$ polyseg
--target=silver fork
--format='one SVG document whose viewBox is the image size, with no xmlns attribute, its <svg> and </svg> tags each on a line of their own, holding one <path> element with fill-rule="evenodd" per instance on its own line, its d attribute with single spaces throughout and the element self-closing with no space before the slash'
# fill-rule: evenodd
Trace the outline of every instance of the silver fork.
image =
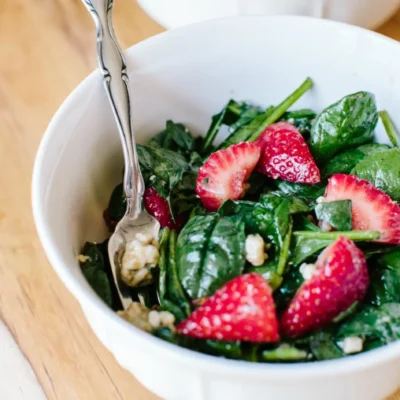
<svg viewBox="0 0 400 400">
<path fill-rule="evenodd" d="M 114 281 L 124 309 L 128 308 L 132 301 L 129 292 L 129 288 L 121 281 L 117 267 L 121 252 L 129 241 L 133 240 L 138 232 L 157 237 L 160 227 L 158 221 L 142 209 L 142 201 L 144 190 L 144 183 L 139 164 L 131 118 L 129 86 L 126 63 L 121 49 L 115 36 L 112 21 L 113 0 L 82 0 L 92 16 L 96 25 L 97 43 L 97 57 L 99 69 L 103 76 L 104 86 L 116 120 L 123 150 L 125 168 L 123 185 L 127 203 L 127 209 L 124 217 L 117 225 L 113 234 L 109 240 L 108 250 Z"/>
</svg>

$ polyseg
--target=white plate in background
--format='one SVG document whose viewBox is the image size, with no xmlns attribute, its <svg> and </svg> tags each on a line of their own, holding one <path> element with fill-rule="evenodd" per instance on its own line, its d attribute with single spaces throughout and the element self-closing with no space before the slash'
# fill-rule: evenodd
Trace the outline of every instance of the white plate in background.
<svg viewBox="0 0 400 400">
<path fill-rule="evenodd" d="M 137 0 L 141 7 L 157 22 L 168 29 L 210 19 L 231 16 L 263 14 L 261 15 L 280 15 L 284 14 L 312 16 L 335 20 L 370 29 L 374 29 L 381 25 L 394 14 L 400 4 L 400 0 L 200 0 Z"/>
</svg>

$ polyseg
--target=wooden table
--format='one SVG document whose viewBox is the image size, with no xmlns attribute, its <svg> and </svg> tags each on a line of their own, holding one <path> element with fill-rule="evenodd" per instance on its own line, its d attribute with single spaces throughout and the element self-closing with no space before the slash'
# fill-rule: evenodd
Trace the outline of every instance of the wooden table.
<svg viewBox="0 0 400 400">
<path fill-rule="evenodd" d="M 59 281 L 45 257 L 35 231 L 30 208 L 30 187 L 32 166 L 37 147 L 48 122 L 63 100 L 70 92 L 95 66 L 93 23 L 79 0 L 0 0 L 0 211 L 0 318 L 8 328 L 19 348 L 29 362 L 37 378 L 32 380 L 32 384 L 39 382 L 48 398 L 66 400 L 157 399 L 116 363 L 113 357 L 100 343 L 89 328 L 78 304 Z M 116 3 L 115 22 L 117 33 L 124 48 L 164 30 L 154 22 L 131 0 L 120 0 Z M 12 364 L 4 362 L 4 355 L 13 349 L 4 336 L 0 336 L 0 390 L 7 376 L 7 385 L 24 385 L 12 378 L 17 372 L 8 369 Z M 379 31 L 400 41 L 400 13 L 383 27 Z M 39 397 L 21 387 L 21 398 L 31 399 Z M 400 393 L 390 399 L 400 400 Z M 0 391 L 0 398 L 5 398 L 5 393 Z"/>
</svg>

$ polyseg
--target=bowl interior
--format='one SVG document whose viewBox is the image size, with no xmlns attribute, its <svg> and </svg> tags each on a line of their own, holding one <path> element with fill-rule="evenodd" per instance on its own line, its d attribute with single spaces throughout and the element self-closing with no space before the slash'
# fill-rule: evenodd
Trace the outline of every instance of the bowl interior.
<svg viewBox="0 0 400 400">
<path fill-rule="evenodd" d="M 137 142 L 142 142 L 163 128 L 167 119 L 182 122 L 199 134 L 204 134 L 212 116 L 222 108 L 230 98 L 248 100 L 261 105 L 277 104 L 309 76 L 314 80 L 315 87 L 295 104 L 294 108 L 311 107 L 319 111 L 344 95 L 360 90 L 375 92 L 379 109 L 387 109 L 399 127 L 400 117 L 397 110 L 400 99 L 400 76 L 397 69 L 400 64 L 400 45 L 373 33 L 341 24 L 298 17 L 242 17 L 232 19 L 208 22 L 159 35 L 131 48 L 127 53 L 133 98 L 132 109 Z M 47 251 L 57 255 L 59 262 L 53 263 L 59 275 L 64 276 L 66 271 L 73 274 L 76 281 L 90 289 L 81 274 L 76 257 L 85 241 L 103 241 L 107 235 L 102 216 L 112 189 L 122 178 L 122 158 L 117 130 L 102 86 L 100 74 L 95 72 L 73 93 L 60 109 L 48 129 L 37 158 L 34 177 L 34 210 L 41 237 Z M 388 142 L 380 123 L 377 130 L 378 141 Z M 73 284 L 68 284 L 70 290 L 74 291 Z"/>
</svg>

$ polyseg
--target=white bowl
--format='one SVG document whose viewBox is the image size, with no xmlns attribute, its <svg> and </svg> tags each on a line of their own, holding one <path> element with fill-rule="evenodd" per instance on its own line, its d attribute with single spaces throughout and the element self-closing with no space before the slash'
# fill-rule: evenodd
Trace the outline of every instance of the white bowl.
<svg viewBox="0 0 400 400">
<path fill-rule="evenodd" d="M 263 14 L 261 15 L 297 15 L 310 16 L 329 19 L 347 23 L 371 29 L 375 29 L 392 16 L 399 6 L 399 0 L 216 0 L 137 0 L 142 8 L 154 19 L 167 28 L 173 28 L 210 19 L 231 16 Z"/>
<path fill-rule="evenodd" d="M 245 399 L 304 400 L 378 400 L 394 391 L 400 383 L 400 342 L 360 355 L 336 361 L 289 365 L 255 364 L 212 357 L 171 345 L 137 329 L 118 317 L 98 298 L 82 276 L 76 257 L 86 240 L 103 240 L 106 235 L 102 215 L 112 189 L 121 178 L 122 157 L 114 120 L 105 96 L 99 72 L 94 72 L 72 93 L 53 118 L 39 149 L 33 174 L 33 211 L 40 238 L 49 259 L 60 278 L 79 302 L 93 330 L 121 365 L 133 373 L 143 384 L 163 398 L 175 400 L 241 400 Z M 296 104 L 296 108 L 308 106 L 319 110 L 346 94 L 362 89 L 375 92 L 379 107 L 387 109 L 400 127 L 398 107 L 400 100 L 400 46 L 395 42 L 377 34 L 343 24 L 301 17 L 241 17 L 203 23 L 167 32 L 142 42 L 127 51 L 133 96 L 132 108 L 138 140 L 142 142 L 161 129 L 169 118 L 186 123 L 197 132 L 205 132 L 211 117 L 232 97 L 266 105 L 278 103 L 308 75 L 314 79 L 315 87 Z M 377 136 L 384 138 L 380 125 Z"/>
</svg>

